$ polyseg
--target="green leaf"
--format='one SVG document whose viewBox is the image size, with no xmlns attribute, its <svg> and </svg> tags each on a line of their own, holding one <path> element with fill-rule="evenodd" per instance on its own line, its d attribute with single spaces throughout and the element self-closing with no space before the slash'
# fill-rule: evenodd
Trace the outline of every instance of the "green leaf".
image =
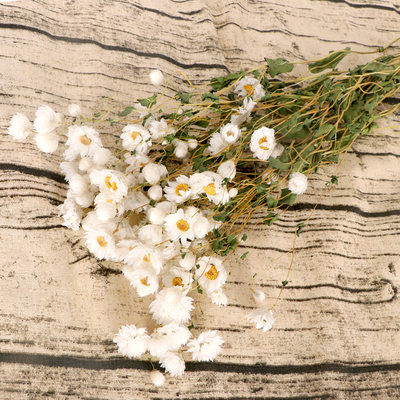
<svg viewBox="0 0 400 400">
<path fill-rule="evenodd" d="M 282 286 L 284 287 L 288 284 L 288 280 L 284 280 L 283 282 L 282 280 Z"/>
<path fill-rule="evenodd" d="M 338 176 L 334 175 L 332 175 L 331 178 L 331 183 L 337 185 L 338 183 Z"/>
<path fill-rule="evenodd" d="M 202 94 L 201 100 L 203 101 L 207 99 L 209 99 L 213 101 L 218 103 L 219 101 L 219 97 L 215 95 L 212 93 L 206 93 Z"/>
<path fill-rule="evenodd" d="M 327 123 L 326 123 L 319 127 L 319 129 L 315 132 L 314 137 L 328 136 L 327 135 L 334 130 L 335 131 L 336 131 L 336 127 L 334 125 Z M 328 137 L 327 138 L 328 140 Z"/>
<path fill-rule="evenodd" d="M 209 120 L 207 120 L 203 119 L 203 120 L 194 121 L 192 124 L 192 125 L 196 125 L 202 127 L 207 127 L 209 124 Z"/>
<path fill-rule="evenodd" d="M 298 236 L 299 236 L 302 230 L 305 225 L 304 223 L 300 223 L 297 225 L 296 234 Z"/>
<path fill-rule="evenodd" d="M 134 109 L 134 107 L 129 106 L 127 107 L 122 111 L 117 115 L 121 117 L 126 116 L 131 113 Z"/>
<path fill-rule="evenodd" d="M 241 71 L 237 73 L 231 73 L 224 76 L 216 77 L 211 79 L 211 85 L 213 89 L 213 91 L 218 91 L 227 86 L 232 82 L 237 80 L 241 78 L 246 75 L 246 71 Z"/>
<path fill-rule="evenodd" d="M 332 52 L 327 56 L 313 63 L 309 64 L 308 68 L 311 73 L 318 73 L 323 71 L 326 69 L 331 69 L 335 68 L 338 64 L 346 55 L 350 53 L 351 49 L 347 47 L 346 49 L 333 52 Z"/>
<path fill-rule="evenodd" d="M 203 294 L 203 290 L 198 286 L 197 288 L 197 292 L 200 294 Z"/>
<path fill-rule="evenodd" d="M 263 221 L 266 225 L 271 226 L 273 222 L 275 222 L 280 217 L 275 213 L 269 213 Z"/>
<path fill-rule="evenodd" d="M 289 169 L 291 164 L 289 163 L 285 163 L 276 158 L 270 157 L 268 160 L 269 165 L 273 168 L 277 169 L 281 171 L 284 171 Z"/>
<path fill-rule="evenodd" d="M 278 204 L 278 200 L 277 200 L 272 197 L 268 197 L 267 200 L 268 208 L 275 208 Z"/>
<path fill-rule="evenodd" d="M 294 69 L 294 65 L 283 58 L 279 58 L 275 59 L 264 58 L 264 59 L 268 64 L 268 72 L 269 74 L 272 78 L 279 74 L 284 73 L 290 72 Z"/>
<path fill-rule="evenodd" d="M 151 97 L 143 99 L 138 99 L 138 101 L 141 105 L 145 107 L 150 108 L 156 103 L 156 94 L 153 94 Z"/>
<path fill-rule="evenodd" d="M 187 93 L 179 92 L 177 94 L 178 98 L 181 102 L 183 104 L 188 104 L 190 101 L 191 94 Z"/>
<path fill-rule="evenodd" d="M 281 197 L 279 201 L 280 204 L 285 204 L 291 206 L 293 205 L 297 197 L 297 195 L 293 193 L 288 189 L 287 190 L 286 188 L 281 190 Z"/>
<path fill-rule="evenodd" d="M 242 241 L 246 241 L 248 237 L 247 234 L 243 234 L 241 241 L 242 239 Z"/>
<path fill-rule="evenodd" d="M 246 258 L 249 252 L 250 251 L 246 251 L 246 252 L 242 254 L 240 258 L 243 260 Z"/>
</svg>

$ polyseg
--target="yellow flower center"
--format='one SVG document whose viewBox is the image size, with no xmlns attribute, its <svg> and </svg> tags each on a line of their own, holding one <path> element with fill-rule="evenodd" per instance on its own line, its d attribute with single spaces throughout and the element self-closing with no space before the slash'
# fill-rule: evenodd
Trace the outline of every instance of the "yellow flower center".
<svg viewBox="0 0 400 400">
<path fill-rule="evenodd" d="M 117 190 L 117 186 L 116 182 L 110 182 L 111 178 L 112 177 L 108 176 L 105 179 L 105 184 L 108 189 Z"/>
<path fill-rule="evenodd" d="M 259 147 L 263 150 L 269 150 L 269 147 L 263 143 L 267 143 L 268 141 L 266 137 L 262 137 L 259 141 L 258 144 L 259 142 Z"/>
<path fill-rule="evenodd" d="M 82 144 L 87 146 L 91 143 L 91 139 L 89 138 L 85 135 L 82 136 L 81 135 L 79 139 L 81 143 Z"/>
<path fill-rule="evenodd" d="M 218 275 L 218 272 L 215 266 L 213 265 L 212 264 L 210 268 L 205 274 L 205 275 L 209 280 L 213 280 L 217 279 Z"/>
<path fill-rule="evenodd" d="M 234 132 L 230 131 L 229 130 L 226 134 L 226 136 L 231 137 L 229 136 L 234 136 L 235 135 Z"/>
<path fill-rule="evenodd" d="M 254 89 L 252 85 L 244 85 L 244 87 L 243 87 L 246 92 L 250 95 L 253 95 L 254 93 Z"/>
<path fill-rule="evenodd" d="M 143 285 L 148 287 L 149 286 L 151 285 L 148 283 L 148 277 L 143 277 L 145 278 L 140 279 L 140 281 Z"/>
<path fill-rule="evenodd" d="M 104 237 L 103 236 L 99 236 L 96 238 L 99 245 L 104 248 L 105 247 L 107 246 L 107 243 Z"/>
<path fill-rule="evenodd" d="M 212 183 L 208 184 L 209 185 L 203 187 L 204 192 L 208 194 L 209 195 L 214 195 L 216 194 L 215 185 L 214 183 Z"/>
<path fill-rule="evenodd" d="M 179 230 L 183 232 L 185 232 L 189 229 L 189 225 L 186 220 L 181 219 L 177 221 L 176 225 Z"/>
<path fill-rule="evenodd" d="M 175 191 L 178 196 L 181 196 L 181 191 L 185 192 L 188 191 L 188 185 L 184 183 L 183 183 L 176 185 L 176 189 Z"/>
<path fill-rule="evenodd" d="M 151 261 L 151 257 L 149 253 L 147 254 L 143 257 L 143 259 L 144 261 L 150 263 Z"/>
<path fill-rule="evenodd" d="M 138 136 L 140 136 L 140 133 L 136 131 L 133 131 L 131 135 L 132 140 L 135 141 Z"/>
<path fill-rule="evenodd" d="M 182 278 L 178 277 L 174 277 L 172 282 L 173 286 L 182 286 L 183 288 L 183 283 Z"/>
</svg>

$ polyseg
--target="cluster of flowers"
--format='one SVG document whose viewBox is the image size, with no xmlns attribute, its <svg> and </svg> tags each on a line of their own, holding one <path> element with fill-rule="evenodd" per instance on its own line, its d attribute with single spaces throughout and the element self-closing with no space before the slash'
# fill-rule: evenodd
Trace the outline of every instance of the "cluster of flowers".
<svg viewBox="0 0 400 400">
<path fill-rule="evenodd" d="M 66 200 L 59 208 L 65 226 L 74 230 L 83 229 L 87 248 L 98 259 L 123 263 L 122 271 L 140 297 L 155 296 L 148 309 L 158 326 L 150 333 L 146 328 L 133 325 L 123 326 L 114 339 L 120 353 L 128 357 L 139 357 L 148 352 L 151 357 L 157 358 L 164 369 L 173 376 L 179 376 L 186 370 L 182 352 L 185 348 L 195 361 L 212 361 L 220 353 L 223 340 L 216 331 L 204 331 L 195 339 L 188 327 L 194 307 L 190 293 L 194 290 L 206 293 L 214 304 L 225 306 L 229 302 L 223 290 L 228 274 L 220 257 L 212 254 L 206 237 L 220 227 L 221 223 L 213 219 L 213 207 L 225 204 L 239 193 L 234 184 L 236 169 L 235 160 L 230 160 L 220 163 L 216 171 L 195 172 L 189 164 L 186 173 L 176 174 L 165 165 L 155 162 L 155 155 L 167 144 L 166 137 L 174 135 L 175 129 L 165 119 L 157 118 L 153 114 L 142 123 L 121 126 L 119 142 L 122 146 L 114 152 L 103 146 L 101 136 L 97 130 L 80 122 L 81 111 L 79 105 L 70 105 L 67 118 L 47 106 L 38 107 L 33 125 L 24 114 L 17 114 L 12 117 L 8 133 L 16 139 L 26 139 L 30 132 L 35 132 L 35 141 L 40 150 L 47 153 L 56 153 L 61 133 L 66 135 L 64 158 L 61 168 L 69 185 Z M 242 105 L 224 126 L 212 134 L 205 154 L 215 156 L 238 143 L 242 134 L 241 125 L 249 119 L 258 99 L 264 95 L 264 90 L 257 79 L 247 76 L 237 82 L 234 90 L 237 96 L 242 98 Z M 265 161 L 282 153 L 284 147 L 276 141 L 273 128 L 261 127 L 252 133 L 248 151 L 258 160 Z M 265 295 L 257 291 L 253 297 L 260 306 L 247 317 L 265 332 L 271 328 L 274 321 L 272 314 L 264 305 Z M 197 139 L 172 139 L 174 162 L 184 166 L 198 144 Z M 307 176 L 295 171 L 289 178 L 288 187 L 294 194 L 303 194 L 307 187 Z M 162 385 L 165 378 L 160 372 L 153 370 L 151 377 L 155 385 Z M 136 110 L 140 119 L 149 113 L 147 109 L 137 103 Z M 162 75 L 159 71 L 152 74 L 152 83 L 162 83 Z"/>
</svg>

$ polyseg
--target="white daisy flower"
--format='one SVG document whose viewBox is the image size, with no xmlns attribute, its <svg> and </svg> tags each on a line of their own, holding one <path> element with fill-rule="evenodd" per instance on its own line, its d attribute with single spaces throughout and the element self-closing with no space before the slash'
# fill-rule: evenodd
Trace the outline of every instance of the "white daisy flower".
<svg viewBox="0 0 400 400">
<path fill-rule="evenodd" d="M 152 139 L 156 140 L 164 137 L 170 134 L 174 134 L 175 133 L 175 129 L 174 128 L 169 126 L 166 121 L 162 118 L 160 121 L 153 119 L 149 124 L 148 128 L 151 134 Z"/>
<path fill-rule="evenodd" d="M 254 154 L 255 157 L 261 159 L 259 160 L 266 161 L 270 157 L 274 149 L 276 143 L 275 141 L 274 130 L 264 127 L 262 127 L 253 132 L 250 143 L 250 149 Z"/>
<path fill-rule="evenodd" d="M 132 247 L 127 255 L 124 260 L 125 263 L 132 265 L 136 268 L 152 268 L 155 274 L 159 274 L 163 267 L 162 257 L 158 249 L 151 247 L 143 245 L 141 242 L 137 241 L 136 245 Z"/>
<path fill-rule="evenodd" d="M 180 376 L 184 373 L 185 369 L 185 364 L 184 360 L 180 356 L 175 353 L 171 352 L 166 352 L 160 359 L 160 363 L 163 368 L 165 368 L 166 372 L 170 373 L 170 375 L 176 377 Z"/>
<path fill-rule="evenodd" d="M 226 295 L 222 290 L 223 289 L 219 289 L 214 291 L 209 295 L 213 304 L 215 304 L 219 306 L 226 306 L 228 302 L 228 299 Z"/>
<path fill-rule="evenodd" d="M 151 199 L 157 201 L 161 199 L 163 195 L 163 191 L 161 186 L 159 185 L 152 185 L 147 192 L 147 194 L 150 198 Z"/>
<path fill-rule="evenodd" d="M 58 206 L 59 213 L 58 215 L 63 217 L 64 221 L 62 225 L 67 227 L 73 230 L 79 230 L 83 214 L 82 209 L 76 203 L 72 198 L 67 198 L 64 203 Z"/>
<path fill-rule="evenodd" d="M 174 154 L 177 158 L 181 159 L 185 158 L 188 154 L 188 145 L 187 143 L 183 141 L 178 139 L 174 139 L 172 143 L 173 144 L 175 148 L 174 150 Z"/>
<path fill-rule="evenodd" d="M 138 230 L 138 236 L 141 241 L 146 244 L 151 245 L 156 245 L 160 244 L 163 240 L 163 231 L 162 226 L 149 224 L 142 227 Z"/>
<path fill-rule="evenodd" d="M 179 260 L 179 264 L 184 270 L 188 271 L 192 270 L 196 263 L 196 257 L 193 253 L 189 251 L 184 253 Z"/>
<path fill-rule="evenodd" d="M 36 113 L 36 117 L 33 124 L 35 131 L 39 134 L 48 134 L 55 130 L 61 123 L 62 119 L 62 115 L 56 112 L 50 107 L 46 105 L 42 105 L 37 109 Z"/>
<path fill-rule="evenodd" d="M 197 194 L 206 194 L 208 200 L 218 205 L 227 203 L 229 200 L 229 196 L 228 192 L 227 187 L 222 185 L 223 178 L 219 174 L 209 171 L 205 171 L 205 172 L 193 174 L 190 178 L 190 180 L 193 190 Z"/>
<path fill-rule="evenodd" d="M 236 174 L 236 167 L 234 161 L 230 160 L 224 162 L 218 167 L 217 172 L 222 178 L 226 178 L 230 180 L 234 179 L 234 178 Z"/>
<path fill-rule="evenodd" d="M 272 311 L 263 309 L 264 308 L 258 308 L 251 312 L 247 317 L 249 321 L 256 324 L 256 329 L 262 329 L 264 333 L 271 329 L 275 321 L 274 320 Z"/>
<path fill-rule="evenodd" d="M 132 155 L 128 153 L 127 153 L 123 156 L 125 157 L 125 161 L 128 165 L 127 169 L 126 167 L 126 172 L 129 173 L 129 172 L 138 171 L 151 161 L 150 160 L 149 157 L 143 154 L 136 154 Z"/>
<path fill-rule="evenodd" d="M 150 311 L 153 315 L 153 317 L 159 324 L 166 324 L 171 322 L 175 322 L 179 324 L 187 323 L 190 318 L 190 314 L 194 307 L 192 298 L 185 295 L 181 288 L 177 286 L 165 288 L 156 294 L 155 300 L 150 305 Z"/>
<path fill-rule="evenodd" d="M 148 349 L 151 355 L 159 358 L 163 356 L 166 352 L 173 351 L 177 351 L 179 348 L 187 343 L 191 336 L 191 334 L 188 328 L 182 325 L 173 322 L 156 329 L 151 336 Z"/>
<path fill-rule="evenodd" d="M 241 136 L 241 132 L 240 128 L 236 125 L 231 123 L 228 123 L 222 127 L 220 131 L 222 139 L 226 142 L 226 143 L 231 144 L 235 143 L 240 137 Z"/>
<path fill-rule="evenodd" d="M 111 233 L 105 229 L 101 230 L 86 231 L 85 235 L 85 242 L 86 246 L 90 252 L 99 260 L 106 259 L 111 260 L 115 255 L 115 244 L 114 239 Z"/>
<path fill-rule="evenodd" d="M 82 221 L 82 228 L 86 231 L 91 231 L 96 232 L 100 230 L 104 230 L 109 232 L 113 232 L 116 228 L 116 224 L 115 221 L 109 221 L 106 223 L 100 221 L 95 211 L 90 211 Z"/>
<path fill-rule="evenodd" d="M 165 198 L 168 200 L 177 204 L 180 204 L 184 202 L 188 199 L 193 195 L 191 187 L 189 178 L 184 175 L 179 175 L 174 182 L 168 181 L 168 186 L 164 186 Z"/>
<path fill-rule="evenodd" d="M 300 195 L 304 193 L 307 189 L 308 183 L 307 176 L 299 172 L 292 172 L 290 176 L 289 175 L 288 187 L 291 192 L 297 195 Z"/>
<path fill-rule="evenodd" d="M 131 124 L 124 127 L 121 135 L 122 143 L 123 147 L 129 151 L 134 151 L 135 149 L 137 153 L 146 154 L 149 150 L 152 145 L 150 134 L 146 128 L 141 125 L 137 124 Z"/>
<path fill-rule="evenodd" d="M 165 381 L 165 376 L 159 371 L 154 369 L 154 370 L 151 371 L 150 376 L 151 381 L 156 387 L 160 387 L 164 385 Z"/>
<path fill-rule="evenodd" d="M 234 91 L 240 96 L 247 96 L 249 95 L 256 99 L 263 97 L 265 94 L 265 92 L 262 86 L 256 78 L 246 76 L 246 77 L 242 78 L 235 86 Z"/>
<path fill-rule="evenodd" d="M 160 86 L 164 81 L 164 76 L 162 72 L 160 70 L 156 69 L 157 70 L 152 70 L 149 75 L 150 80 L 152 84 L 156 86 Z"/>
<path fill-rule="evenodd" d="M 164 260 L 169 260 L 179 255 L 181 250 L 181 246 L 179 241 L 171 241 L 166 238 L 164 241 L 158 248 L 160 251 Z"/>
<path fill-rule="evenodd" d="M 47 133 L 44 133 L 36 134 L 34 138 L 37 146 L 39 150 L 45 153 L 55 153 L 58 147 L 59 141 L 59 137 L 58 135 L 51 132 Z"/>
<path fill-rule="evenodd" d="M 193 225 L 192 218 L 186 215 L 182 209 L 179 209 L 176 213 L 172 214 L 166 216 L 164 222 L 165 229 L 169 239 L 170 240 L 174 241 L 179 239 L 184 246 L 188 245 L 188 240 L 193 240 L 194 238 Z"/>
<path fill-rule="evenodd" d="M 207 234 L 213 230 L 212 224 L 210 223 L 209 219 L 202 214 L 200 210 L 197 209 L 197 211 L 193 216 L 193 230 L 194 234 L 197 239 L 201 239 L 205 237 Z M 188 213 L 186 210 L 186 214 Z"/>
<path fill-rule="evenodd" d="M 26 139 L 31 131 L 32 131 L 32 124 L 29 120 L 25 115 L 21 113 L 17 113 L 12 117 L 10 121 L 10 125 L 8 129 L 8 134 L 10 134 L 14 139 L 21 140 Z"/>
<path fill-rule="evenodd" d="M 151 185 L 153 185 L 157 184 L 160 180 L 168 175 L 168 172 L 165 166 L 160 164 L 150 163 L 143 167 L 142 174 L 145 181 L 147 182 Z"/>
<path fill-rule="evenodd" d="M 181 268 L 177 267 L 171 267 L 169 271 L 164 274 L 162 278 L 164 286 L 167 287 L 177 286 L 181 287 L 186 294 L 190 288 L 193 281 L 192 273 L 189 272 Z"/>
<path fill-rule="evenodd" d="M 107 164 L 111 164 L 113 160 L 114 161 L 117 161 L 117 158 L 113 156 L 112 155 L 110 150 L 102 147 L 101 147 L 94 151 L 93 156 L 93 161 L 97 166 L 101 166 L 102 167 Z"/>
<path fill-rule="evenodd" d="M 257 103 L 253 101 L 250 97 L 246 97 L 243 101 L 243 106 L 238 109 L 235 114 L 231 115 L 231 123 L 235 124 L 239 126 L 246 121 L 247 121 L 250 116 L 250 115 L 254 108 Z"/>
<path fill-rule="evenodd" d="M 129 280 L 131 285 L 135 288 L 139 297 L 144 297 L 148 295 L 153 294 L 157 292 L 159 287 L 158 276 L 154 272 L 153 268 L 132 268 L 128 266 L 123 268 L 123 272 L 125 277 Z"/>
<path fill-rule="evenodd" d="M 81 115 L 81 107 L 77 104 L 70 104 L 68 107 L 68 114 L 73 117 L 77 117 Z"/>
<path fill-rule="evenodd" d="M 208 145 L 207 150 L 211 155 L 215 155 L 218 154 L 231 144 L 229 144 L 225 141 L 222 136 L 220 132 L 214 132 L 211 137 L 210 140 L 209 147 Z"/>
<path fill-rule="evenodd" d="M 193 339 L 188 342 L 188 352 L 192 353 L 192 359 L 200 361 L 212 361 L 219 355 L 222 350 L 221 346 L 225 342 L 218 334 L 216 330 L 209 330 L 201 333 L 197 339 Z"/>
<path fill-rule="evenodd" d="M 214 256 L 205 256 L 198 259 L 197 264 L 199 267 L 196 271 L 195 275 L 198 280 L 199 285 L 209 294 L 221 288 L 225 284 L 227 277 L 227 273 L 225 269 L 222 264 L 222 260 Z"/>
<path fill-rule="evenodd" d="M 147 351 L 149 337 L 146 332 L 146 328 L 138 328 L 134 325 L 126 325 L 121 327 L 118 333 L 114 337 L 113 342 L 117 344 L 119 353 L 130 358 L 140 357 L 143 353 Z"/>
<path fill-rule="evenodd" d="M 112 219 L 116 216 L 117 212 L 117 207 L 115 202 L 107 196 L 101 193 L 99 193 L 96 197 L 94 201 L 95 203 L 95 211 L 100 221 L 105 222 L 106 222 Z"/>
<path fill-rule="evenodd" d="M 124 197 L 127 195 L 128 191 L 127 179 L 123 173 L 119 171 L 112 170 L 106 169 L 101 170 L 94 170 L 90 173 L 89 177 L 92 184 L 99 186 L 100 191 L 110 198 L 116 201 L 120 201 Z"/>
</svg>

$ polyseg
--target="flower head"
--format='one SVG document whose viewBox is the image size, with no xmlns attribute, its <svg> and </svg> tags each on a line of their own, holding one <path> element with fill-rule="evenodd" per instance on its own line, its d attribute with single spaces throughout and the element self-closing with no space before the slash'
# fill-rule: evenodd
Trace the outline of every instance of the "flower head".
<svg viewBox="0 0 400 400">
<path fill-rule="evenodd" d="M 209 294 L 215 291 L 220 289 L 225 283 L 227 278 L 227 273 L 225 269 L 222 264 L 222 260 L 214 256 L 209 257 L 205 256 L 200 258 L 197 262 L 197 264 L 199 267 L 196 271 L 196 277 L 200 286 Z"/>
<path fill-rule="evenodd" d="M 160 359 L 160 363 L 163 368 L 165 368 L 166 372 L 170 373 L 171 375 L 176 377 L 180 376 L 184 373 L 185 369 L 185 364 L 184 360 L 180 356 L 175 353 L 171 352 L 166 352 Z"/>
<path fill-rule="evenodd" d="M 93 156 L 98 149 L 102 147 L 101 140 L 98 133 L 95 129 L 85 126 L 73 125 L 69 127 L 67 134 L 67 140 L 66 144 L 67 148 L 64 154 L 66 160 L 70 161 L 74 160 L 79 156 L 82 158 L 86 156 Z"/>
<path fill-rule="evenodd" d="M 216 330 L 209 330 L 201 333 L 197 339 L 193 339 L 188 342 L 188 352 L 192 353 L 192 359 L 200 361 L 213 361 L 217 355 L 222 351 L 221 347 L 224 342 L 222 338 L 218 334 Z"/>
<path fill-rule="evenodd" d="M 136 150 L 137 153 L 146 154 L 150 148 L 152 144 L 150 134 L 146 128 L 141 125 L 137 124 L 131 124 L 124 127 L 121 136 L 122 141 L 122 145 L 126 150 L 131 151 Z"/>
<path fill-rule="evenodd" d="M 274 149 L 275 145 L 275 141 L 274 130 L 264 127 L 262 127 L 253 132 L 250 143 L 250 149 L 254 154 L 254 156 L 265 162 L 271 155 Z"/>
<path fill-rule="evenodd" d="M 289 190 L 293 193 L 297 195 L 301 195 L 302 194 L 306 191 L 308 183 L 307 178 L 307 176 L 299 172 L 292 172 L 289 178 L 288 185 Z"/>
<path fill-rule="evenodd" d="M 176 213 L 169 215 L 165 217 L 165 229 L 169 239 L 173 241 L 177 240 L 181 241 L 182 245 L 189 245 L 188 240 L 194 240 L 193 223 L 193 219 L 185 213 L 183 209 L 179 209 Z"/>
<path fill-rule="evenodd" d="M 264 333 L 271 329 L 275 321 L 274 320 L 273 316 L 272 311 L 263 309 L 264 308 L 258 308 L 251 312 L 247 317 L 249 321 L 256 324 L 256 329 L 262 329 Z"/>
<path fill-rule="evenodd" d="M 53 131 L 61 124 L 62 116 L 61 114 L 57 113 L 50 107 L 46 105 L 42 105 L 37 109 L 36 113 L 36 117 L 33 124 L 36 132 L 40 134 L 47 134 Z"/>
<path fill-rule="evenodd" d="M 10 125 L 8 129 L 8 134 L 9 134 L 14 137 L 14 139 L 20 140 L 24 139 L 28 136 L 32 129 L 32 124 L 29 120 L 25 115 L 21 113 L 17 113 L 12 117 L 10 121 Z"/>
<path fill-rule="evenodd" d="M 131 358 L 138 357 L 144 353 L 147 349 L 148 345 L 149 337 L 146 333 L 146 328 L 138 328 L 134 325 L 126 325 L 121 327 L 118 333 L 114 337 L 113 341 L 117 344 L 119 352 L 124 356 Z"/>
<path fill-rule="evenodd" d="M 251 96 L 255 99 L 262 98 L 265 94 L 265 92 L 262 86 L 256 78 L 250 77 L 247 76 L 243 78 L 235 85 L 235 87 L 234 91 L 240 96 Z"/>
</svg>

